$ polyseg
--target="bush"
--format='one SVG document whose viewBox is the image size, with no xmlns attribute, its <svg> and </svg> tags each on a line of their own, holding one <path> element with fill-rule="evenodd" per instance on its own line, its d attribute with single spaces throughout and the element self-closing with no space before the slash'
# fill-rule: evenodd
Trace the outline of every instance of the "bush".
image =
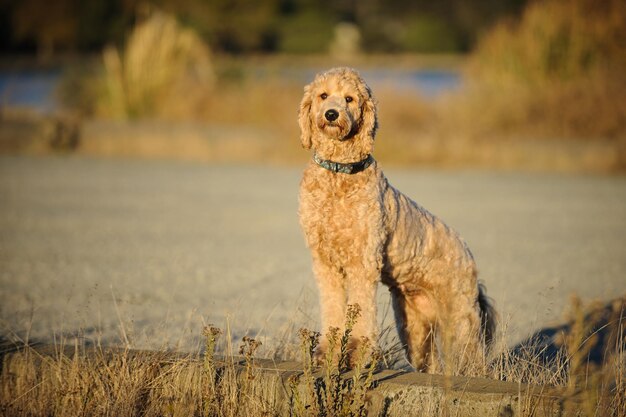
<svg viewBox="0 0 626 417">
<path fill-rule="evenodd" d="M 481 40 L 473 57 L 473 67 L 480 78 L 533 85 L 558 81 L 564 82 L 574 81 L 600 73 L 605 74 L 618 72 L 623 73 L 626 69 L 626 3 L 619 0 L 609 0 L 601 2 L 590 0 L 552 0 L 548 1 L 532 3 L 525 11 L 520 22 L 515 24 L 508 21 L 501 22 Z"/>
<path fill-rule="evenodd" d="M 126 118 L 159 115 L 180 103 L 186 106 L 193 105 L 193 96 L 189 92 L 199 92 L 211 88 L 214 78 L 209 50 L 193 31 L 180 27 L 174 18 L 161 12 L 155 12 L 147 19 L 137 25 L 129 37 L 121 55 L 116 47 L 110 46 L 103 51 L 104 71 L 101 80 L 103 85 L 97 99 L 96 112 L 102 115 Z"/>
<path fill-rule="evenodd" d="M 620 104 L 626 91 L 626 80 L 623 76 L 626 71 L 626 3 L 619 0 L 596 1 L 590 0 L 551 0 L 529 4 L 519 22 L 501 21 L 482 39 L 470 60 L 469 75 L 474 82 L 470 107 L 479 109 L 482 114 L 486 107 L 501 126 L 485 126 L 483 130 L 502 132 L 502 128 L 521 134 L 541 135 L 559 138 L 575 137 L 580 138 L 626 139 L 626 106 Z"/>
</svg>

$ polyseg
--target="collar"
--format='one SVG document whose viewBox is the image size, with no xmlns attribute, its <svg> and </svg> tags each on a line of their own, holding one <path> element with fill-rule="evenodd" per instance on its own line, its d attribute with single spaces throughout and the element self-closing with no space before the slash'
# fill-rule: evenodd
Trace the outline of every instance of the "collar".
<svg viewBox="0 0 626 417">
<path fill-rule="evenodd" d="M 374 162 L 374 158 L 370 155 L 369 155 L 364 159 L 360 161 L 351 163 L 343 163 L 335 162 L 328 160 L 321 159 L 315 152 L 313 155 L 313 161 L 318 165 L 334 173 L 355 174 L 363 171 L 367 168 Z"/>
</svg>

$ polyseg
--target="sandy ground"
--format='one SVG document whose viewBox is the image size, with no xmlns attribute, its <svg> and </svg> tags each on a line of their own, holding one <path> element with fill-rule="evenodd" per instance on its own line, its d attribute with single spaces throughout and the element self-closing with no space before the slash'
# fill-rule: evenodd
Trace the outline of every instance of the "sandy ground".
<svg viewBox="0 0 626 417">
<path fill-rule="evenodd" d="M 236 339 L 247 333 L 260 337 L 269 352 L 300 326 L 318 326 L 317 292 L 297 218 L 297 194 L 301 168 L 227 166 L 69 157 L 1 157 L 0 166 L 0 335 L 50 341 L 79 336 L 108 343 L 129 343 L 135 347 L 195 349 L 200 343 L 203 322 L 229 327 Z M 461 232 L 474 252 L 483 279 L 507 327 L 510 345 L 536 330 L 559 321 L 573 291 L 585 298 L 607 300 L 626 293 L 626 177 L 595 177 L 483 172 L 447 172 L 389 169 L 386 173 L 393 184 Z M 388 304 L 388 293 L 382 286 L 378 296 L 382 312 Z"/>
</svg>

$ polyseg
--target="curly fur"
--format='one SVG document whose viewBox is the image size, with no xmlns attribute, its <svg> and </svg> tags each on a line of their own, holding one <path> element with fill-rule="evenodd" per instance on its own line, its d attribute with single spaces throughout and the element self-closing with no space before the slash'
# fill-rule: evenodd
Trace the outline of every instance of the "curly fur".
<svg viewBox="0 0 626 417">
<path fill-rule="evenodd" d="M 353 330 L 352 346 L 357 345 L 363 336 L 375 341 L 377 333 L 375 298 L 378 282 L 382 281 L 390 289 L 399 335 L 411 364 L 417 369 L 433 372 L 437 369 L 436 351 L 443 357 L 445 349 L 435 347 L 446 341 L 462 365 L 475 354 L 483 354 L 486 336 L 490 337 L 494 328 L 494 312 L 477 281 L 476 267 L 471 253 L 463 240 L 440 220 L 390 185 L 376 162 L 361 172 L 353 174 L 331 172 L 311 161 L 306 168 L 301 182 L 299 215 L 307 244 L 312 254 L 314 273 L 319 287 L 323 330 L 333 327 L 342 328 L 347 304 L 360 304 L 362 315 Z M 312 148 L 320 158 L 342 163 L 361 161 L 372 153 L 377 126 L 376 102 L 369 87 L 354 69 L 336 68 L 318 75 L 305 89 L 299 112 L 302 145 L 308 149 Z M 316 354 L 324 354 L 328 342 L 323 339 Z M 326 116 L 329 109 L 338 113 L 336 120 L 329 120 Z"/>
</svg>

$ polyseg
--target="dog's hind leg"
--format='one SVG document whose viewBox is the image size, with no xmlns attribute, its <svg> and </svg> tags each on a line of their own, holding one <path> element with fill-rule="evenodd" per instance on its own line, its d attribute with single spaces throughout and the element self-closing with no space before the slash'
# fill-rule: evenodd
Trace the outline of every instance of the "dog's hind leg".
<svg viewBox="0 0 626 417">
<path fill-rule="evenodd" d="M 434 336 L 436 319 L 430 296 L 422 290 L 418 289 L 407 290 L 406 288 L 392 287 L 390 290 L 399 337 L 405 348 L 408 360 L 417 371 L 432 373 L 436 371 L 435 366 L 434 346 L 435 340 Z"/>
<path fill-rule="evenodd" d="M 481 322 L 478 308 L 473 308 L 471 300 L 467 300 L 466 304 L 458 302 L 453 306 L 449 306 L 448 317 L 446 321 L 445 331 L 442 337 L 444 341 L 444 361 L 453 373 L 465 374 L 475 372 L 473 369 L 480 370 L 480 366 L 484 365 L 485 353 L 485 347 L 484 340 L 481 336 Z"/>
</svg>

